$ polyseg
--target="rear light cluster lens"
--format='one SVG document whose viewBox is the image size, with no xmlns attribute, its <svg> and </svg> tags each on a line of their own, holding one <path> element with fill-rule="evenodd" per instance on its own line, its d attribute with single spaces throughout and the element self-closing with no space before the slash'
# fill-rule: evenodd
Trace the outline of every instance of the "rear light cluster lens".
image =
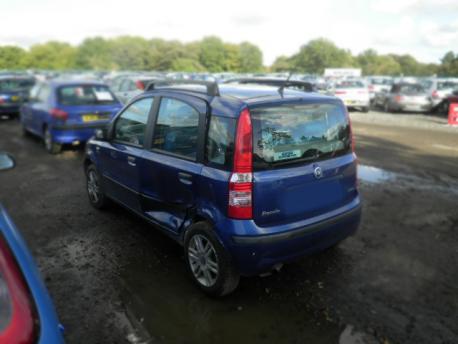
<svg viewBox="0 0 458 344">
<path fill-rule="evenodd" d="M 400 102 L 403 101 L 403 97 L 398 95 L 399 96 L 395 96 L 394 99 L 396 102 Z"/>
<path fill-rule="evenodd" d="M 35 319 L 32 303 L 28 289 L 13 257 L 3 238 L 0 236 L 0 333 L 0 343 L 17 344 L 27 344 L 34 343 L 36 338 L 35 327 Z"/>
<path fill-rule="evenodd" d="M 432 98 L 439 98 L 439 95 L 437 90 L 434 90 L 432 93 Z"/>
<path fill-rule="evenodd" d="M 137 89 L 142 90 L 146 89 L 145 88 L 145 86 L 144 82 L 143 82 L 139 80 L 135 82 Z"/>
<path fill-rule="evenodd" d="M 252 166 L 252 125 L 249 110 L 245 108 L 240 114 L 236 133 L 234 159 L 234 168 L 230 179 L 229 188 L 229 197 L 228 216 L 235 219 L 252 219 L 252 206 L 253 181 Z"/>
<path fill-rule="evenodd" d="M 68 119 L 68 113 L 60 109 L 56 108 L 55 108 L 50 111 L 50 113 L 51 117 L 60 120 L 64 120 L 64 121 Z"/>
<path fill-rule="evenodd" d="M 335 91 L 336 96 L 338 94 L 343 95 L 341 94 L 346 94 L 346 91 Z"/>
</svg>

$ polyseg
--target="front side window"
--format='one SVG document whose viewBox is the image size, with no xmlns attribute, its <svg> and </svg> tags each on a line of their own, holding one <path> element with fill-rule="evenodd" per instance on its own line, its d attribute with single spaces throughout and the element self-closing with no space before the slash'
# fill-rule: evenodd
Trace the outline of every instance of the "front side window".
<svg viewBox="0 0 458 344">
<path fill-rule="evenodd" d="M 251 112 L 253 125 L 253 165 L 259 169 L 272 168 L 286 164 L 307 163 L 349 153 L 351 149 L 351 138 L 349 122 L 345 112 L 341 106 L 334 104 L 303 104 L 289 105 L 255 109 Z"/>
<path fill-rule="evenodd" d="M 189 105 L 181 101 L 169 98 L 163 98 L 160 105 L 157 121 L 154 131 L 153 148 L 162 150 L 188 158 L 195 159 L 197 152 L 198 126 L 199 122 L 199 115 L 198 111 Z"/>
<path fill-rule="evenodd" d="M 149 113 L 153 103 L 153 98 L 144 98 L 137 101 L 132 104 L 120 115 L 116 121 L 114 131 L 114 139 L 123 142 L 134 145 L 141 146 L 144 144 L 144 138 L 149 115 Z"/>
</svg>

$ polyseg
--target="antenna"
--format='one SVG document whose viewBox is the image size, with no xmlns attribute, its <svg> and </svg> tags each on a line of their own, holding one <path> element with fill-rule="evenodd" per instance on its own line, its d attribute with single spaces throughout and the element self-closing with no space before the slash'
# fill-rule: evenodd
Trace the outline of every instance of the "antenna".
<svg viewBox="0 0 458 344">
<path fill-rule="evenodd" d="M 284 89 L 287 85 L 289 83 L 290 79 L 293 74 L 293 72 L 291 71 L 288 77 L 283 84 L 279 87 L 278 91 L 282 98 L 283 98 Z"/>
</svg>

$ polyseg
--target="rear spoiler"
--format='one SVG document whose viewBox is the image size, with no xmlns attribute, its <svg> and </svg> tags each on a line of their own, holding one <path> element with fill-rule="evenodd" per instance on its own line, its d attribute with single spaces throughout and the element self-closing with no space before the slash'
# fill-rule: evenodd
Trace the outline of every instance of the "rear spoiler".
<svg viewBox="0 0 458 344">
<path fill-rule="evenodd" d="M 303 81 L 293 80 L 266 79 L 254 78 L 236 78 L 234 79 L 230 79 L 224 82 L 227 83 L 250 84 L 255 84 L 273 86 L 284 87 L 282 88 L 294 87 L 298 88 L 305 92 L 315 92 L 315 87 L 312 83 Z"/>
</svg>

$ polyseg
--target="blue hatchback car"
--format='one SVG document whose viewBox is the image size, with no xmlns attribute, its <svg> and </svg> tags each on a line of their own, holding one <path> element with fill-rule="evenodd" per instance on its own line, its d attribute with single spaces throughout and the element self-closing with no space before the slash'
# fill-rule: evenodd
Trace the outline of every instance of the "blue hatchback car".
<svg viewBox="0 0 458 344">
<path fill-rule="evenodd" d="M 19 113 L 20 107 L 28 98 L 29 90 L 33 87 L 35 83 L 35 79 L 32 77 L 21 75 L 0 75 L 0 115 L 6 115 L 10 117 L 17 116 Z"/>
<path fill-rule="evenodd" d="M 59 323 L 52 303 L 38 270 L 19 232 L 0 204 L 0 343 L 17 344 L 31 343 L 46 344 L 60 344 L 64 342 L 61 333 L 62 327 Z M 6 153 L 0 153 L 0 171 L 14 167 L 14 161 Z"/>
<path fill-rule="evenodd" d="M 114 115 L 121 109 L 122 105 L 106 85 L 102 83 L 85 81 L 54 81 L 37 84 L 30 92 L 29 101 L 21 109 L 20 119 L 25 133 L 32 133 L 44 139 L 46 150 L 52 154 L 60 153 L 63 144 L 77 145 L 85 142 L 94 135 L 94 131 L 107 125 Z"/>
<path fill-rule="evenodd" d="M 344 104 L 338 98 L 268 86 L 227 84 L 219 85 L 201 82 L 205 85 L 150 85 L 150 89 L 134 99 L 114 118 L 106 132 L 98 131 L 95 138 L 88 142 L 84 165 L 87 178 L 87 190 L 91 204 L 101 209 L 111 200 L 119 203 L 153 224 L 184 246 L 187 267 L 194 281 L 204 292 L 216 296 L 228 294 L 237 287 L 240 275 L 247 276 L 265 273 L 299 257 L 323 250 L 335 245 L 356 231 L 360 221 L 361 207 L 357 184 L 357 167 L 349 118 Z"/>
</svg>

